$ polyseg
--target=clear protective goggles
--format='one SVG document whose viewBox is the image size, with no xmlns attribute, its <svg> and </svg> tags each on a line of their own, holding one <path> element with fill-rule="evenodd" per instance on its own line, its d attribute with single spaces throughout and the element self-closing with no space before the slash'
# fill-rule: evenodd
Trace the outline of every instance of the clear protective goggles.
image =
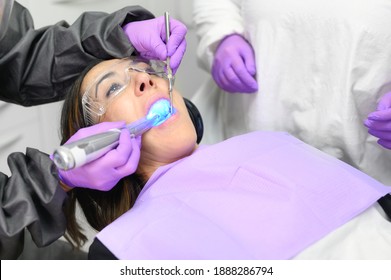
<svg viewBox="0 0 391 280">
<path fill-rule="evenodd" d="M 14 2 L 13 0 L 0 0 L 0 41 L 6 33 L 6 32 L 11 14 L 12 9 Z"/>
<path fill-rule="evenodd" d="M 84 119 L 87 125 L 92 125 L 97 123 L 99 119 L 106 111 L 111 102 L 126 89 L 130 82 L 131 77 L 130 72 L 132 71 L 145 73 L 158 76 L 163 78 L 167 78 L 166 69 L 166 63 L 159 60 L 152 60 L 135 57 L 128 58 L 122 59 L 120 61 L 112 65 L 104 72 L 99 75 L 87 88 L 82 97 L 82 100 Z"/>
</svg>

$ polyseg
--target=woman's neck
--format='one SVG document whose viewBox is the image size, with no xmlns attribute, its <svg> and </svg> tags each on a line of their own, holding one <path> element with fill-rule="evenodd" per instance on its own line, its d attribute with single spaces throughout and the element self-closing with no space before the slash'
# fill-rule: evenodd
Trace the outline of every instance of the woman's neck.
<svg viewBox="0 0 391 280">
<path fill-rule="evenodd" d="M 190 155 L 198 148 L 198 145 L 196 145 L 193 150 L 189 151 L 189 152 L 177 157 L 163 157 L 157 158 L 156 156 L 149 153 L 145 151 L 142 151 L 141 154 L 140 159 L 136 173 L 140 175 L 147 181 L 159 167 L 164 166 L 168 164 L 170 164 Z"/>
</svg>

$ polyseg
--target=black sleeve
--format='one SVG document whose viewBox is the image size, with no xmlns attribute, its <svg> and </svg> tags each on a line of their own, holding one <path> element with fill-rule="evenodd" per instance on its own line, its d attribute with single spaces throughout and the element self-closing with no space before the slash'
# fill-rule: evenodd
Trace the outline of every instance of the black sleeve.
<svg viewBox="0 0 391 280">
<path fill-rule="evenodd" d="M 115 257 L 112 253 L 99 239 L 95 238 L 94 239 L 89 249 L 88 255 L 88 259 L 91 260 L 116 260 L 119 259 Z"/>
<path fill-rule="evenodd" d="M 387 216 L 390 221 L 391 221 L 391 196 L 389 193 L 378 200 L 378 202 L 383 209 Z"/>
<path fill-rule="evenodd" d="M 120 58 L 129 56 L 133 53 L 134 49 L 122 29 L 122 25 L 132 21 L 136 21 L 154 18 L 150 12 L 139 6 L 129 6 L 110 14 L 99 12 L 85 12 L 70 26 L 65 20 L 56 24 L 35 30 L 32 18 L 27 9 L 15 2 L 6 34 L 0 42 L 0 100 L 27 106 L 43 104 L 63 99 L 67 89 L 78 76 L 81 71 L 94 60 L 99 59 Z"/>
<path fill-rule="evenodd" d="M 63 205 L 66 200 L 67 195 L 60 186 L 57 175 L 57 170 L 47 154 L 42 153 L 37 150 L 28 148 L 25 154 L 19 152 L 11 154 L 8 158 L 8 163 L 11 173 L 10 177 L 0 172 L 0 204 L 1 209 L 0 216 L 0 259 L 14 259 L 18 257 L 23 249 L 25 229 L 29 231 L 35 244 L 39 247 L 47 246 L 63 235 L 66 229 L 66 220 L 63 211 Z"/>
</svg>

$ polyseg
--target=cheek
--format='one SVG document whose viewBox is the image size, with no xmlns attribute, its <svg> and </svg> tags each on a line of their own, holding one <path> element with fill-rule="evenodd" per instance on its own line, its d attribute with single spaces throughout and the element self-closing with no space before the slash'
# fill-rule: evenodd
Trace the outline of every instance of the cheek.
<svg viewBox="0 0 391 280">
<path fill-rule="evenodd" d="M 128 123 L 132 122 L 138 119 L 137 108 L 135 107 L 133 102 L 127 98 L 123 98 L 119 97 L 111 103 L 104 116 L 103 121 L 124 121 Z"/>
</svg>

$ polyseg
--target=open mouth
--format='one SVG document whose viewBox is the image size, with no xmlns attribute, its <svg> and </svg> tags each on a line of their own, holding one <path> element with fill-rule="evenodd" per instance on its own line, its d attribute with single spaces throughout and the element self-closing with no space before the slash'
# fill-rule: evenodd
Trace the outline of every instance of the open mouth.
<svg viewBox="0 0 391 280">
<path fill-rule="evenodd" d="M 173 112 L 171 112 L 171 105 L 170 103 L 167 99 L 163 98 L 157 100 L 153 103 L 149 109 L 147 116 L 146 115 L 147 119 L 154 119 L 154 125 L 152 126 L 157 126 L 163 123 L 164 122 L 174 114 L 175 114 L 175 108 L 173 108 Z"/>
</svg>

